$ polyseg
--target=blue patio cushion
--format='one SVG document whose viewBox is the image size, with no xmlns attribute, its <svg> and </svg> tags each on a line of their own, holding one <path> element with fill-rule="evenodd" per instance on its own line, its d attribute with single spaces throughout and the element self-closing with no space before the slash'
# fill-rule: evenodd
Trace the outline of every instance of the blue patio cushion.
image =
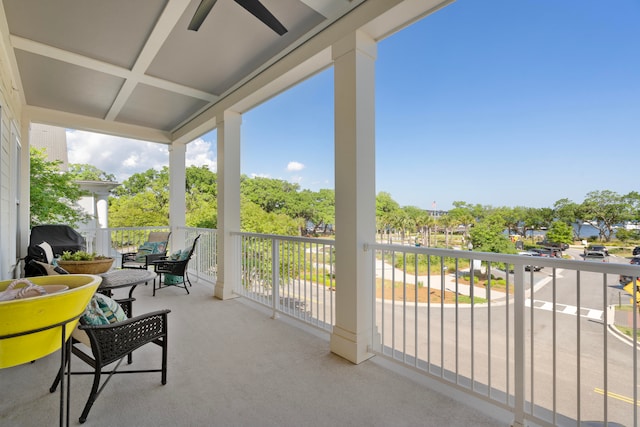
<svg viewBox="0 0 640 427">
<path fill-rule="evenodd" d="M 164 284 L 167 285 L 174 285 L 179 284 L 184 282 L 184 277 L 182 276 L 178 276 L 170 274 L 165 274 L 164 279 Z"/>
<path fill-rule="evenodd" d="M 164 285 L 174 285 L 179 284 L 184 282 L 184 276 L 178 276 L 170 274 L 164 274 Z M 182 261 L 186 260 L 188 258 L 191 248 L 185 248 L 187 249 L 180 250 L 172 254 L 170 258 L 173 260 Z"/>
<path fill-rule="evenodd" d="M 122 308 L 116 301 L 100 293 L 96 293 L 91 299 L 82 316 L 82 323 L 89 325 L 106 325 L 128 319 Z"/>
<path fill-rule="evenodd" d="M 166 249 L 167 242 L 144 242 L 138 249 L 136 257 L 136 262 L 146 262 L 146 256 L 151 254 L 155 254 L 164 253 Z"/>
</svg>

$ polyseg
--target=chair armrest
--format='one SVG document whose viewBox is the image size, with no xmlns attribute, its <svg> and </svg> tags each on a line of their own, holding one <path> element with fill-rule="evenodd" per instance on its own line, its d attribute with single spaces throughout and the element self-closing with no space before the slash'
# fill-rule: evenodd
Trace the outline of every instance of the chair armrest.
<svg viewBox="0 0 640 427">
<path fill-rule="evenodd" d="M 178 275 L 182 275 L 188 260 L 161 260 L 153 263 L 155 273 L 165 273 Z"/>
<path fill-rule="evenodd" d="M 151 264 L 154 262 L 158 260 L 162 260 L 167 258 L 166 255 L 166 251 L 165 253 L 161 253 L 153 254 L 146 255 L 146 262 L 147 264 Z"/>
<path fill-rule="evenodd" d="M 116 361 L 147 343 L 152 342 L 160 343 L 159 338 L 167 337 L 167 316 L 170 310 L 166 309 L 148 313 L 125 320 L 107 325 L 79 325 L 78 328 L 86 332 L 91 342 L 92 351 L 97 361 L 105 365 Z"/>
<path fill-rule="evenodd" d="M 126 253 L 122 253 L 122 263 L 128 262 L 129 261 L 135 261 L 135 260 L 137 253 L 138 252 L 128 252 Z"/>
</svg>

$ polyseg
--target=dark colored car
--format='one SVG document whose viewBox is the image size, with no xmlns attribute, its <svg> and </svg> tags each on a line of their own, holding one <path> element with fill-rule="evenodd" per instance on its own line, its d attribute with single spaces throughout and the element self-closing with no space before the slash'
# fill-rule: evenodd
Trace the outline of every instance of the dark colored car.
<svg viewBox="0 0 640 427">
<path fill-rule="evenodd" d="M 562 257 L 561 250 L 562 249 L 556 248 L 534 248 L 529 251 L 536 253 L 540 256 L 545 257 L 558 257 L 558 258 Z"/>
<path fill-rule="evenodd" d="M 634 256 L 639 255 L 640 255 L 640 246 L 636 246 L 633 250 L 633 252 L 632 252 Z"/>
<path fill-rule="evenodd" d="M 537 244 L 543 247 L 560 249 L 562 250 L 566 250 L 570 248 L 569 244 L 563 243 L 558 243 L 552 242 L 545 240 L 544 240 Z"/>
<path fill-rule="evenodd" d="M 558 250 L 556 250 L 549 248 L 534 248 L 529 251 L 535 253 L 539 256 L 544 257 L 554 257 L 559 256 L 558 254 Z"/>
<path fill-rule="evenodd" d="M 640 257 L 639 257 L 636 256 L 631 259 L 630 264 L 636 265 L 640 265 Z"/>
</svg>

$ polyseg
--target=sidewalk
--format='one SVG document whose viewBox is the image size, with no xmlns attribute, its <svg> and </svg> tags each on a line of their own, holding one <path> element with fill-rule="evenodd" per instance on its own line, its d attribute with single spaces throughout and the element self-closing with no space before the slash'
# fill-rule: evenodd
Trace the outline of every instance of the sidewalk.
<svg viewBox="0 0 640 427">
<path fill-rule="evenodd" d="M 383 264 L 381 260 L 376 260 L 376 278 L 382 278 L 384 270 L 384 278 L 390 280 L 394 275 L 394 280 L 399 281 L 406 281 L 407 284 L 416 285 L 416 276 L 412 274 L 405 274 L 401 269 L 395 268 L 386 263 Z M 456 278 L 454 273 L 445 273 L 445 290 L 467 296 L 471 296 L 471 285 L 460 283 L 456 284 Z M 417 276 L 417 283 L 421 283 L 426 285 L 429 281 L 432 283 L 440 283 L 442 275 L 424 275 L 422 276 Z M 486 288 L 483 286 L 474 286 L 473 294 L 477 297 L 481 297 L 486 294 Z M 505 293 L 500 291 L 492 290 L 491 293 L 493 297 L 492 301 L 504 299 Z"/>
</svg>

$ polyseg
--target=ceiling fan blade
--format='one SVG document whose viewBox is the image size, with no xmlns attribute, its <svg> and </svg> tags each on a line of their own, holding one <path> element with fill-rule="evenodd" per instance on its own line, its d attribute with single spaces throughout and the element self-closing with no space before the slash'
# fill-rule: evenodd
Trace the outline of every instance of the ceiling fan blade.
<svg viewBox="0 0 640 427">
<path fill-rule="evenodd" d="M 218 0 L 202 0 L 197 9 L 189 24 L 188 29 L 194 31 L 198 31 L 201 25 L 217 1 Z"/>
<path fill-rule="evenodd" d="M 267 8 L 258 0 L 234 0 L 241 6 L 281 36 L 285 34 L 288 30 L 281 24 L 275 16 L 271 14 Z"/>
</svg>

